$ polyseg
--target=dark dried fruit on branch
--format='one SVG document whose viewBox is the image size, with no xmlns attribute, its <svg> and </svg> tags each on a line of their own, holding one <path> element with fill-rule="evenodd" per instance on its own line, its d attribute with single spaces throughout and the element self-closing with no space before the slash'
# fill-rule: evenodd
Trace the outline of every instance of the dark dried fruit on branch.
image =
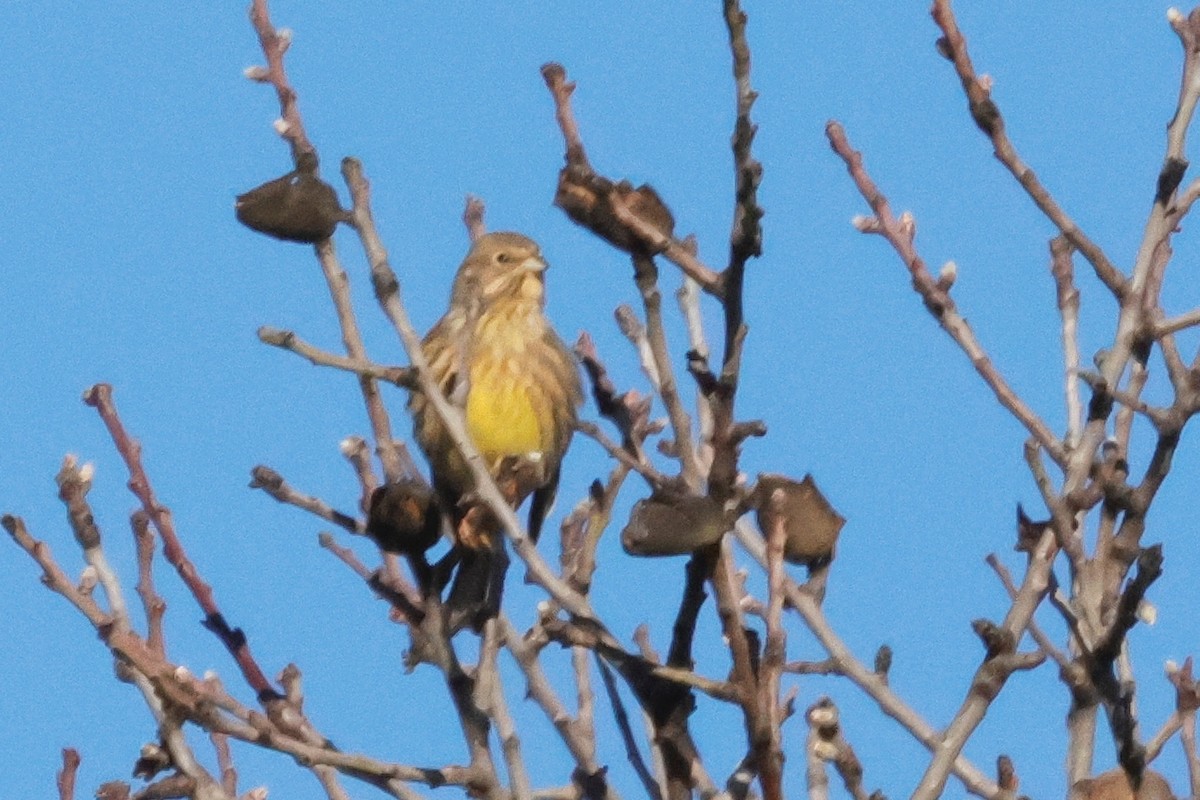
<svg viewBox="0 0 1200 800">
<path fill-rule="evenodd" d="M 1140 788 L 1135 794 L 1125 771 L 1119 767 L 1095 777 L 1078 781 L 1074 784 L 1069 794 L 1069 800 L 1173 800 L 1174 796 L 1168 783 L 1159 773 L 1148 770 L 1143 771 Z"/>
<path fill-rule="evenodd" d="M 829 560 L 834 556 L 837 540 L 845 520 L 829 503 L 817 487 L 811 476 L 807 475 L 799 482 L 782 475 L 761 474 L 751 500 L 756 510 L 757 521 L 765 537 L 776 524 L 783 523 L 785 531 L 784 559 L 791 563 L 813 566 Z M 782 493 L 781 497 L 773 496 L 777 489 Z"/>
<path fill-rule="evenodd" d="M 1033 553 L 1045 532 L 1051 525 L 1051 519 L 1036 521 L 1030 518 L 1024 510 L 1022 504 L 1017 505 L 1017 542 L 1013 549 L 1019 552 Z"/>
<path fill-rule="evenodd" d="M 625 180 L 617 183 L 588 171 L 569 166 L 560 171 L 555 202 L 571 219 L 625 252 L 651 254 L 661 251 L 674 234 L 674 217 L 654 188 L 647 184 L 636 187 Z"/>
<path fill-rule="evenodd" d="M 315 164 L 303 163 L 296 169 L 279 178 L 267 182 L 238 197 L 235 206 L 237 220 L 251 229 L 282 240 L 313 243 L 329 238 L 345 215 L 340 206 L 335 190 L 317 176 Z"/>
<path fill-rule="evenodd" d="M 622 532 L 621 539 L 625 551 L 631 555 L 653 557 L 689 554 L 702 547 L 716 543 L 728 528 L 721 506 L 710 497 L 687 495 L 673 496 L 657 493 L 634 504 L 628 524 Z"/>
<path fill-rule="evenodd" d="M 147 743 L 142 746 L 138 759 L 135 763 L 132 773 L 134 777 L 149 781 L 162 772 L 170 769 L 174 766 L 171 756 L 165 747 L 157 743 Z"/>
<path fill-rule="evenodd" d="M 367 527 L 368 534 L 384 551 L 412 555 L 424 553 L 438 541 L 440 530 L 440 515 L 432 490 L 427 485 L 412 479 L 403 479 L 377 488 L 371 496 Z"/>
</svg>

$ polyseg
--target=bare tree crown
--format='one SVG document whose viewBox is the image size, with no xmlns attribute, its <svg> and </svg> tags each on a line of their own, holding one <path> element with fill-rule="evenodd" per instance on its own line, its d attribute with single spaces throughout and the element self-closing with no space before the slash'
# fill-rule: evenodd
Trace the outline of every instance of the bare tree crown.
<svg viewBox="0 0 1200 800">
<path fill-rule="evenodd" d="M 293 169 L 238 197 L 236 217 L 254 231 L 310 245 L 330 293 L 345 351 L 323 350 L 295 331 L 263 326 L 260 341 L 349 376 L 358 386 L 370 431 L 341 443 L 360 490 L 351 510 L 262 464 L 253 469 L 251 486 L 322 521 L 321 545 L 379 599 L 409 640 L 403 666 L 437 675 L 447 703 L 431 713 L 452 720 L 458 736 L 435 765 L 358 753 L 353 742 L 334 742 L 306 712 L 300 667 L 264 664 L 187 552 L 200 544 L 178 530 L 105 383 L 85 392 L 127 469 L 137 507 L 130 519 L 136 550 L 135 602 L 105 548 L 107 522 L 90 505 L 94 469 L 72 457 L 64 461 L 56 483 L 86 569 L 70 576 L 20 516 L 5 514 L 3 528 L 41 570 L 43 583 L 82 614 L 112 655 L 118 678 L 136 687 L 157 728 L 133 768 L 141 788 L 116 780 L 99 788 L 101 798 L 259 798 L 266 790 L 241 788 L 234 749 L 246 744 L 289 756 L 334 800 L 369 789 L 407 800 L 449 791 L 490 800 L 614 799 L 632 792 L 656 799 L 830 797 L 833 777 L 857 800 L 900 792 L 921 800 L 962 792 L 994 800 L 1020 797 L 1020 773 L 1060 767 L 1018 763 L 1002 752 L 979 764 L 966 750 L 1007 686 L 1031 670 L 1058 670 L 1069 796 L 1091 800 L 1200 796 L 1194 715 L 1200 704 L 1191 657 L 1167 669 L 1177 708 L 1163 720 L 1139 713 L 1138 688 L 1161 677 L 1132 668 L 1130 639 L 1154 614 L 1154 583 L 1169 566 L 1161 541 L 1187 532 L 1154 530 L 1150 514 L 1189 422 L 1200 409 L 1200 353 L 1187 353 L 1179 336 L 1200 324 L 1200 309 L 1168 314 L 1163 293 L 1174 241 L 1200 191 L 1187 174 L 1186 138 L 1200 94 L 1200 10 L 1167 14 L 1184 52 L 1180 90 L 1137 251 L 1126 263 L 1075 220 L 1017 149 L 989 77 L 978 69 L 949 0 L 933 2 L 937 49 L 962 87 L 970 121 L 1052 230 L 1045 256 L 1047 287 L 1059 314 L 1062 412 L 1037 407 L 997 363 L 954 292 L 960 269 L 953 261 L 930 267 L 917 244 L 917 214 L 895 209 L 841 122 L 829 121 L 825 137 L 864 203 L 852 226 L 894 250 L 920 303 L 1023 434 L 1016 444 L 1040 502 L 1015 507 L 1007 542 L 1019 556 L 986 558 L 1010 604 L 994 619 L 974 619 L 980 657 L 951 716 L 935 724 L 890 681 L 893 647 L 857 654 L 825 612 L 825 593 L 838 576 L 838 540 L 845 520 L 809 474 L 745 474 L 742 448 L 767 435 L 766 421 L 746 417 L 738 406 L 744 356 L 756 346 L 745 282 L 765 248 L 748 19 L 738 0 L 721 3 L 733 79 L 732 190 L 728 239 L 703 251 L 662 191 L 605 173 L 589 152 L 568 67 L 548 62 L 540 71 L 564 152 L 553 200 L 569 219 L 625 256 L 641 308 L 617 308 L 616 321 L 644 378 L 640 388 L 619 386 L 597 341 L 583 333 L 569 353 L 541 316 L 541 255 L 525 237 L 499 237 L 532 266 L 524 292 L 539 328 L 514 349 L 533 354 L 515 394 L 545 402 L 520 419 L 480 420 L 466 396 L 474 333 L 486 287 L 467 259 L 445 320 L 424 343 L 405 306 L 404 273 L 377 228 L 366 165 L 350 156 L 339 165 L 350 206 L 343 209 L 307 128 L 285 64 L 292 34 L 272 23 L 265 0 L 254 0 L 249 16 L 266 61 L 245 75 L 275 92 L 281 111 L 274 127 L 289 149 Z M 629 557 L 678 559 L 679 582 L 654 591 L 675 609 L 670 633 L 619 630 L 592 595 L 604 536 L 617 537 Z M 167 646 L 164 600 L 156 587 L 160 548 L 237 672 L 197 675 Z M 509 551 L 540 601 L 517 614 L 494 593 L 487 611 L 465 625 L 447 588 L 468 569 L 467 538 L 484 531 L 486 552 L 506 564 Z M 866 725 L 842 715 L 841 697 L 874 706 L 919 745 L 926 759 L 915 786 L 894 786 L 886 763 L 863 763 L 852 744 Z M 606 470 L 538 535 L 572 433 L 608 454 Z M 350 282 L 365 281 L 408 357 L 405 365 L 382 363 L 368 354 Z M 1100 353 L 1082 352 L 1082 270 L 1114 306 Z M 725 753 L 710 753 L 699 743 L 695 710 L 703 706 L 730 710 Z M 403 437 L 402 405 L 386 401 L 391 386 L 411 393 L 419 441 L 434 466 L 432 485 Z M 462 220 L 473 255 L 491 244 L 483 200 L 468 197 Z M 73 799 L 80 754 L 65 749 L 57 791 Z M 1174 740 L 1183 748 L 1187 774 L 1162 774 L 1155 762 Z M 558 775 L 535 771 L 530 753 L 553 744 L 563 755 Z M 368 274 L 349 275 L 333 244 L 360 246 Z M 798 701 L 808 676 L 833 676 L 837 692 Z M 527 701 L 545 716 L 544 730 L 530 733 L 512 707 Z M 580 391 L 569 357 L 578 360 L 591 401 L 580 420 L 573 416 Z M 532 439 L 541 445 L 530 459 L 495 443 Z M 349 540 L 365 535 L 378 544 L 367 561 Z M 1116 754 L 1116 769 L 1095 768 L 1104 747 Z M 532 495 L 531 529 L 515 512 Z M 629 604 L 650 602 L 645 592 L 629 592 Z"/>
</svg>

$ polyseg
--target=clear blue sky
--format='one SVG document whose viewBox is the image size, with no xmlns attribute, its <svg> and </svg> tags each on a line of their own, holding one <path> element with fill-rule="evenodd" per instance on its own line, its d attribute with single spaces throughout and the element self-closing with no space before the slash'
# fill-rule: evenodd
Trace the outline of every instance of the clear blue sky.
<svg viewBox="0 0 1200 800">
<path fill-rule="evenodd" d="M 46 9 L 10 2 L 0 12 L 0 130 L 6 210 L 0 220 L 5 266 L 0 273 L 0 510 L 20 514 L 73 573 L 80 565 L 52 479 L 65 452 L 96 463 L 95 510 L 130 593 L 133 580 L 124 469 L 80 392 L 97 380 L 112 383 L 127 425 L 140 437 L 157 490 L 230 620 L 247 631 L 258 659 L 272 674 L 294 659 L 305 673 L 309 715 L 339 746 L 417 765 L 462 761 L 459 738 L 436 721 L 440 688 L 430 669 L 401 674 L 406 635 L 358 580 L 315 544 L 322 524 L 246 488 L 250 467 L 263 462 L 344 510 L 354 509 L 356 483 L 336 449 L 340 438 L 368 430 L 354 381 L 257 343 L 258 325 L 285 326 L 330 349 L 340 337 L 311 249 L 254 236 L 233 221 L 234 195 L 289 168 L 286 149 L 273 132 L 275 96 L 240 73 L 262 59 L 241 3 L 113 3 Z M 896 209 L 915 212 L 920 250 L 933 267 L 956 260 L 958 303 L 1011 383 L 1059 430 L 1063 425 L 1057 322 L 1045 243 L 1053 232 L 995 160 L 969 118 L 952 68 L 935 53 L 926 3 L 749 2 L 766 233 L 764 257 L 751 265 L 747 288 L 748 345 L 740 413 L 767 420 L 770 436 L 746 445 L 744 469 L 812 474 L 848 521 L 828 594 L 828 614 L 864 660 L 886 641 L 897 651 L 892 684 L 935 725 L 949 720 L 982 653 L 968 622 L 1001 617 L 1008 605 L 983 556 L 997 550 L 1011 566 L 1015 503 L 1042 511 L 1020 455 L 1023 436 L 920 305 L 899 262 L 881 240 L 856 234 L 848 220 L 866 209 L 822 137 L 826 119 L 840 119 Z M 376 214 L 415 321 L 424 329 L 440 315 L 466 240 L 459 218 L 467 192 L 487 201 L 489 226 L 532 234 L 550 259 L 550 312 L 566 338 L 590 330 L 621 386 L 641 386 L 637 369 L 610 316 L 615 305 L 637 300 L 626 261 L 550 207 L 562 146 L 538 66 L 557 59 L 579 85 L 574 106 L 594 164 L 607 175 L 654 183 L 710 263 L 723 261 L 731 211 L 732 85 L 718 3 L 458 3 L 274 1 L 274 21 L 296 31 L 288 63 L 306 121 L 332 181 L 341 155 L 359 156 L 374 184 Z M 1123 267 L 1132 260 L 1150 202 L 1178 87 L 1179 45 L 1156 4 L 962 2 L 957 9 L 979 70 L 991 74 L 1015 144 L 1073 216 Z M 83 752 L 80 795 L 127 772 L 154 727 L 135 690 L 112 679 L 109 655 L 79 615 L 39 585 L 37 568 L 9 542 L 0 543 L 0 755 L 7 797 L 50 797 L 62 745 Z M 1172 707 L 1161 663 L 1185 657 L 1197 643 L 1193 496 L 1200 465 L 1188 436 L 1151 518 L 1147 541 L 1165 541 L 1166 573 L 1152 591 L 1161 619 L 1133 636 L 1144 736 L 1155 731 Z M 1015 677 L 966 753 L 989 773 L 999 752 L 1012 754 L 1030 796 L 1062 796 L 1065 693 L 1051 667 Z M 843 681 L 800 679 L 800 708 L 828 691 L 842 707 L 846 733 L 865 765 L 867 787 L 905 797 L 926 764 L 925 753 Z M 637 561 L 620 553 L 617 527 L 603 548 L 595 601 L 623 637 L 644 619 L 665 648 L 683 561 Z M 213 668 L 237 688 L 230 658 L 197 624 L 201 614 L 164 567 L 169 650 L 197 673 Z M 279 799 L 321 798 L 319 786 L 282 756 L 238 748 L 242 790 L 265 783 Z M 403 353 L 375 307 L 355 240 L 337 235 L 373 357 L 403 364 Z M 743 752 L 740 721 L 705 704 L 694 723 L 713 772 L 724 776 Z M 536 780 L 551 783 L 564 775 L 558 741 L 513 687 Z M 1085 355 L 1110 342 L 1112 306 L 1081 266 Z M 1196 306 L 1195 243 L 1184 231 L 1167 284 L 1168 312 Z M 608 467 L 598 447 L 578 439 L 569 457 L 560 510 Z M 787 724 L 790 794 L 802 795 L 804 723 Z M 789 629 L 792 658 L 822 656 L 797 620 Z M 1177 793 L 1185 789 L 1177 743 L 1163 759 Z M 718 647 L 705 649 L 701 671 L 721 676 L 728 664 Z M 601 757 L 626 774 L 620 743 L 610 737 Z M 398 431 L 407 433 L 400 393 L 389 393 Z M 1062 627 L 1046 609 L 1039 617 L 1060 637 Z M 717 638 L 710 606 L 701 635 Z"/>
</svg>

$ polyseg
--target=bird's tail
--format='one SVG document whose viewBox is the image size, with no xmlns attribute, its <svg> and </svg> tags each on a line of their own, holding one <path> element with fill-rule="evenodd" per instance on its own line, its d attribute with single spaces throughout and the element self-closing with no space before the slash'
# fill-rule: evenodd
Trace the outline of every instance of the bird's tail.
<svg viewBox="0 0 1200 800">
<path fill-rule="evenodd" d="M 468 623 L 476 632 L 481 631 L 487 620 L 497 616 L 501 608 L 505 577 L 510 561 L 501 524 L 491 513 L 479 506 L 467 512 L 457 523 L 458 565 L 447 600 L 452 630 L 458 630 Z M 533 492 L 528 521 L 528 530 L 531 538 L 536 544 L 543 523 L 553 504 L 558 482 L 557 469 L 549 482 Z M 518 506 L 522 496 L 518 488 L 508 487 Z"/>
<path fill-rule="evenodd" d="M 459 563 L 446 602 L 450 615 L 450 626 L 453 631 L 469 625 L 478 632 L 482 629 L 487 620 L 497 616 L 501 608 L 504 583 L 509 561 L 503 536 L 497 535 L 491 537 L 485 548 L 461 547 Z"/>
</svg>

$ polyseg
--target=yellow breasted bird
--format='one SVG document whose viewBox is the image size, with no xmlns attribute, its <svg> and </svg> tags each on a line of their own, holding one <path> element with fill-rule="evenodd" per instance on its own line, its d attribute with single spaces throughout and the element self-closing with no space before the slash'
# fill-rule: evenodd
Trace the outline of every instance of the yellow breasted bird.
<svg viewBox="0 0 1200 800">
<path fill-rule="evenodd" d="M 499 232 L 483 235 L 473 245 L 456 274 L 447 311 L 423 339 L 423 351 L 433 377 L 443 393 L 462 407 L 469 435 L 501 489 L 516 508 L 532 493 L 527 530 L 535 540 L 555 497 L 562 460 L 569 444 L 583 395 L 575 360 L 544 314 L 546 264 L 535 241 L 517 233 Z M 434 487 L 453 517 L 459 566 L 448 601 L 451 610 L 470 614 L 476 626 L 499 611 L 504 574 L 508 561 L 498 521 L 481 509 L 464 508 L 462 501 L 475 487 L 468 467 L 424 395 L 415 392 L 408 405 L 414 419 L 414 436 L 430 462 Z"/>
</svg>

